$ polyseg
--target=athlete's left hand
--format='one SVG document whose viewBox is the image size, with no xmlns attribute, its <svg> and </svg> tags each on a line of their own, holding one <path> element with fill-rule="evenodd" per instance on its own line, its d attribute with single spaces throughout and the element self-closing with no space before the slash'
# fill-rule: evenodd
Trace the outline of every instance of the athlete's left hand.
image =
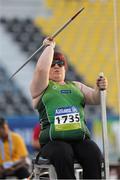
<svg viewBox="0 0 120 180">
<path fill-rule="evenodd" d="M 106 77 L 98 77 L 96 81 L 96 84 L 100 91 L 101 90 L 106 90 L 108 86 L 108 82 Z"/>
</svg>

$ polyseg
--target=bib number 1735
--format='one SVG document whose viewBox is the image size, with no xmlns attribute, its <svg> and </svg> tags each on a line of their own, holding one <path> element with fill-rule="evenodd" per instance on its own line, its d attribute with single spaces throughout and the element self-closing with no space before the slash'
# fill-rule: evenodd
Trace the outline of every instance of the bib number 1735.
<svg viewBox="0 0 120 180">
<path fill-rule="evenodd" d="M 81 120 L 80 119 L 79 113 L 70 113 L 72 114 L 68 114 L 64 115 L 66 114 L 63 115 L 55 116 L 55 124 L 60 124 L 73 123 L 77 123 Z"/>
</svg>

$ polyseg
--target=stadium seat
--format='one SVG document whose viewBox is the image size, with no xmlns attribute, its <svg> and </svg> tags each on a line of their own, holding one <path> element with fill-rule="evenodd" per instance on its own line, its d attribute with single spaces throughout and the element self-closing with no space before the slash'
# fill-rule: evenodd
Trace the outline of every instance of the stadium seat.
<svg viewBox="0 0 120 180">
<path fill-rule="evenodd" d="M 21 91 L 20 91 L 18 86 L 17 85 L 12 79 L 11 83 L 9 80 L 8 82 L 8 76 L 7 72 L 4 67 L 0 66 L 0 85 L 1 83 L 0 90 L 0 115 L 8 116 L 17 115 L 35 115 L 35 113 L 30 105 L 28 101 Z M 6 82 L 8 83 L 5 83 Z"/>
</svg>

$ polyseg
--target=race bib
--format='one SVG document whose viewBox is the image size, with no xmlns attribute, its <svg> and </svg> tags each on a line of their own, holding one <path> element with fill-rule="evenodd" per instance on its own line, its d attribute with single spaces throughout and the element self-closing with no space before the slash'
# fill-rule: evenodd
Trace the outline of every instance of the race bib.
<svg viewBox="0 0 120 180">
<path fill-rule="evenodd" d="M 56 109 L 55 116 L 54 125 L 55 123 L 55 130 L 58 131 L 73 130 L 81 128 L 80 117 L 79 113 L 76 107 L 74 106 L 70 106 L 72 107 L 65 107 Z"/>
</svg>

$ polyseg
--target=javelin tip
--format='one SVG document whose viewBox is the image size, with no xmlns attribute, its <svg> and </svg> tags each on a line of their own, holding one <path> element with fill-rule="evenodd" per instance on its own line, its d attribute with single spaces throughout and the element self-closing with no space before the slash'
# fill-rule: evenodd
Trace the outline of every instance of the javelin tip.
<svg viewBox="0 0 120 180">
<path fill-rule="evenodd" d="M 76 19 L 76 15 L 77 17 L 85 8 L 84 7 L 78 11 L 71 19 L 72 21 L 75 17 Z"/>
</svg>

